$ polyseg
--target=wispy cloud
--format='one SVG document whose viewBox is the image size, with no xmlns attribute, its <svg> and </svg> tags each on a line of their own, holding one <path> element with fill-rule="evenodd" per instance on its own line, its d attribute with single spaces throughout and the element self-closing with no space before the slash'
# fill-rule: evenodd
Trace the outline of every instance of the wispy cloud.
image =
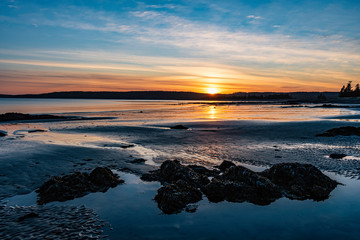
<svg viewBox="0 0 360 240">
<path fill-rule="evenodd" d="M 258 20 L 262 19 L 264 18 L 260 16 L 250 15 L 246 17 L 249 19 L 251 19 Z"/>
</svg>

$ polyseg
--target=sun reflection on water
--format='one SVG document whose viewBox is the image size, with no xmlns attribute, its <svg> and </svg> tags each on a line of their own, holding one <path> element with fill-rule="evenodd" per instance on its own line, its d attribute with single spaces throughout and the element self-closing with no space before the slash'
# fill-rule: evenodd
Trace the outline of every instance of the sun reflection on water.
<svg viewBox="0 0 360 240">
<path fill-rule="evenodd" d="M 216 107 L 217 106 L 209 106 L 208 114 L 208 118 L 212 119 L 216 119 L 217 117 L 217 111 L 218 111 Z"/>
</svg>

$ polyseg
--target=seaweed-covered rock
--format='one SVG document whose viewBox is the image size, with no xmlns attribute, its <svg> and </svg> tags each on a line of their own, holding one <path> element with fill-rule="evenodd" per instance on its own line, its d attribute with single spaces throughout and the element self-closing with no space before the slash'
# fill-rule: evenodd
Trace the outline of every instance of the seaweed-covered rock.
<svg viewBox="0 0 360 240">
<path fill-rule="evenodd" d="M 226 180 L 237 184 L 230 184 L 229 189 L 227 194 L 229 199 L 234 198 L 231 193 L 233 189 L 239 189 L 238 183 L 242 184 L 240 191 L 241 193 L 237 198 L 250 202 L 262 205 L 268 204 L 281 197 L 282 195 L 279 187 L 275 185 L 272 181 L 244 167 L 240 166 L 234 166 L 227 169 L 221 177 L 221 178 Z"/>
<path fill-rule="evenodd" d="M 277 185 L 281 187 L 285 190 L 285 194 L 288 198 L 304 200 L 305 199 L 312 199 L 318 201 L 324 200 L 328 198 L 330 193 L 339 183 L 331 179 L 311 164 L 289 163 L 281 163 L 273 166 L 269 169 L 263 172 L 263 176 L 265 176 Z"/>
<path fill-rule="evenodd" d="M 96 185 L 102 187 L 108 188 L 117 186 L 123 180 L 119 180 L 119 177 L 115 174 L 113 174 L 111 170 L 109 168 L 97 167 L 91 172 L 89 176 L 89 180 Z"/>
<path fill-rule="evenodd" d="M 110 169 L 106 168 L 98 167 L 89 174 L 77 172 L 73 174 L 61 177 L 54 177 L 45 183 L 37 190 L 39 198 L 38 201 L 39 204 L 43 204 L 54 201 L 65 201 L 84 196 L 91 192 L 103 192 L 107 191 L 110 187 L 114 187 L 121 183 L 125 183 L 117 175 L 112 173 Z"/>
<path fill-rule="evenodd" d="M 355 135 L 360 136 L 360 127 L 347 126 L 345 127 L 334 128 L 326 131 L 326 132 L 319 134 L 315 135 L 318 137 L 332 137 L 340 135 L 346 136 Z"/>
<path fill-rule="evenodd" d="M 225 160 L 218 166 L 216 167 L 218 168 L 223 172 L 227 169 L 233 166 L 237 166 L 235 164 L 229 161 Z"/>
<path fill-rule="evenodd" d="M 146 181 L 160 181 L 164 186 L 159 189 L 155 198 L 160 209 L 166 214 L 177 213 L 181 211 L 190 203 L 194 203 L 200 200 L 204 193 L 210 202 L 220 202 L 226 200 L 232 202 L 248 202 L 260 205 L 267 205 L 279 198 L 283 196 L 293 199 L 306 199 L 323 200 L 327 198 L 332 190 L 339 184 L 336 181 L 332 180 L 315 167 L 309 164 L 291 163 L 284 163 L 275 165 L 269 169 L 260 173 L 254 172 L 242 166 L 237 166 L 230 162 L 224 161 L 219 167 L 221 171 L 210 170 L 204 167 L 195 165 L 185 166 L 176 161 L 166 161 L 161 165 L 160 169 L 143 175 L 141 178 Z"/>
<path fill-rule="evenodd" d="M 154 171 L 149 174 L 144 174 L 140 179 L 147 181 L 160 181 L 162 184 L 167 183 L 174 183 L 180 179 L 194 186 L 199 187 L 204 184 L 210 183 L 207 176 L 200 174 L 196 172 L 192 169 L 188 167 L 181 165 L 179 161 L 175 160 L 174 161 L 168 160 L 163 162 L 159 170 Z"/>
<path fill-rule="evenodd" d="M 209 200 L 215 202 L 225 200 L 233 202 L 241 202 L 245 201 L 253 203 L 260 205 L 265 205 L 269 204 L 282 196 L 281 192 L 279 187 L 274 184 L 268 179 L 244 167 L 240 166 L 232 166 L 225 171 L 223 175 L 216 178 L 212 179 L 211 183 L 203 187 L 202 190 Z"/>
<path fill-rule="evenodd" d="M 158 207 L 166 214 L 170 214 L 177 213 L 181 212 L 189 203 L 196 203 L 202 199 L 202 193 L 196 188 L 190 185 L 186 182 L 180 179 L 173 184 L 169 184 L 162 187 L 158 190 L 157 194 L 154 199 L 158 203 Z"/>
</svg>

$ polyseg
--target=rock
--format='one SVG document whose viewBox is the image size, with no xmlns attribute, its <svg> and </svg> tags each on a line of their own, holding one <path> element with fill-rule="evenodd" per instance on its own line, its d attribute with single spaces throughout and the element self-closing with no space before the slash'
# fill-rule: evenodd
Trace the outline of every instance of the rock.
<svg viewBox="0 0 360 240">
<path fill-rule="evenodd" d="M 337 159 L 341 159 L 347 156 L 346 154 L 334 153 L 333 153 L 329 155 L 330 158 Z"/>
<path fill-rule="evenodd" d="M 219 172 L 215 170 L 210 170 L 205 167 L 196 165 L 188 165 L 187 167 L 191 169 L 196 172 L 196 173 L 201 174 L 208 176 L 215 176 L 219 174 Z"/>
<path fill-rule="evenodd" d="M 38 201 L 39 204 L 43 204 L 54 201 L 65 201 L 84 196 L 90 192 L 103 192 L 107 191 L 110 187 L 114 187 L 121 183 L 125 183 L 117 175 L 112 173 L 110 169 L 106 168 L 98 167 L 89 174 L 77 172 L 73 174 L 61 177 L 54 177 L 45 183 L 37 190 L 39 198 Z"/>
<path fill-rule="evenodd" d="M 32 213 L 29 213 L 21 217 L 19 217 L 17 221 L 20 222 L 25 220 L 26 219 L 38 217 L 40 216 L 36 213 L 34 212 L 30 212 Z"/>
<path fill-rule="evenodd" d="M 189 128 L 182 125 L 177 125 L 170 127 L 170 129 L 174 129 L 185 130 L 189 129 Z"/>
<path fill-rule="evenodd" d="M 35 120 L 52 119 L 67 119 L 67 117 L 51 115 L 34 115 L 18 113 L 12 113 L 14 112 L 10 113 L 0 114 L 0 121 L 5 121 L 24 120 Z"/>
<path fill-rule="evenodd" d="M 227 169 L 233 166 L 237 166 L 235 164 L 229 161 L 225 160 L 218 166 L 216 167 L 218 168 L 223 172 Z"/>
<path fill-rule="evenodd" d="M 286 196 L 291 199 L 298 199 L 302 200 L 307 199 L 312 199 L 318 201 L 324 200 L 328 198 L 330 193 L 339 183 L 331 179 L 325 175 L 319 170 L 311 164 L 289 163 L 281 163 L 273 166 L 269 169 L 264 171 L 262 174 L 267 177 L 274 183 L 284 189 Z"/>
<path fill-rule="evenodd" d="M 38 129 L 34 129 L 32 130 L 28 130 L 28 133 L 32 133 L 41 132 L 45 132 L 48 130 Z"/>
<path fill-rule="evenodd" d="M 218 167 L 221 171 L 210 170 L 204 167 L 195 165 L 183 166 L 178 160 L 171 161 L 169 160 L 162 163 L 160 169 L 151 172 L 147 174 L 142 175 L 141 179 L 145 181 L 160 181 L 163 186 L 159 189 L 155 198 L 159 207 L 164 213 L 169 214 L 181 212 L 190 203 L 194 203 L 202 199 L 202 193 L 206 196 L 210 202 L 220 202 L 226 200 L 232 202 L 248 202 L 259 205 L 267 205 L 281 197 L 285 196 L 291 199 L 313 199 L 317 201 L 326 199 L 330 193 L 339 183 L 322 174 L 320 170 L 309 164 L 291 163 L 278 164 L 260 173 L 254 172 L 242 166 L 237 166 L 229 161 L 225 161 Z"/>
<path fill-rule="evenodd" d="M 213 178 L 210 183 L 202 187 L 201 190 L 203 192 L 210 202 L 220 202 L 225 200 L 226 197 L 225 186 L 227 184 L 221 181 L 216 178 Z"/>
<path fill-rule="evenodd" d="M 137 164 L 141 164 L 146 162 L 146 160 L 142 158 L 138 158 L 140 159 L 135 159 L 131 161 L 130 162 L 130 163 Z"/>
<path fill-rule="evenodd" d="M 225 171 L 223 175 L 213 179 L 209 186 L 204 187 L 203 191 L 210 201 L 217 201 L 223 198 L 228 201 L 235 202 L 241 202 L 246 201 L 260 205 L 265 205 L 269 204 L 282 196 L 281 192 L 279 187 L 274 184 L 268 179 L 244 167 L 240 166 L 232 166 Z"/>
<path fill-rule="evenodd" d="M 145 181 L 149 179 L 151 181 L 160 181 L 162 184 L 167 183 L 174 183 L 180 179 L 194 186 L 199 187 L 204 184 L 206 184 L 210 182 L 207 176 L 200 174 L 196 172 L 192 169 L 188 167 L 181 165 L 179 161 L 175 160 L 174 161 L 168 160 L 163 162 L 159 170 L 153 171 L 150 176 L 147 174 L 145 174 L 140 178 Z"/>
<path fill-rule="evenodd" d="M 185 208 L 187 204 L 192 203 L 196 203 L 202 199 L 202 193 L 196 188 L 190 185 L 186 182 L 180 179 L 173 184 L 166 185 L 162 187 L 158 190 L 157 194 L 154 199 L 158 203 L 158 207 L 166 214 L 170 214 L 177 213 L 181 212 L 183 208 Z"/>
<path fill-rule="evenodd" d="M 4 137 L 7 136 L 6 132 L 2 131 L 0 131 L 0 137 Z"/>
<path fill-rule="evenodd" d="M 124 149 L 133 147 L 136 145 L 132 144 L 124 144 L 120 146 L 120 147 Z"/>
<path fill-rule="evenodd" d="M 359 127 L 348 126 L 344 127 L 335 128 L 328 130 L 324 133 L 320 134 L 317 134 L 316 137 L 332 137 L 340 135 L 346 136 L 355 135 L 360 136 L 360 127 Z"/>
<path fill-rule="evenodd" d="M 124 182 L 123 180 L 119 180 L 119 178 L 117 175 L 113 174 L 111 170 L 109 168 L 97 167 L 91 172 L 89 176 L 89 180 L 96 185 L 102 187 L 109 188 L 107 187 L 112 187 L 112 188 L 118 185 L 119 183 Z"/>
</svg>

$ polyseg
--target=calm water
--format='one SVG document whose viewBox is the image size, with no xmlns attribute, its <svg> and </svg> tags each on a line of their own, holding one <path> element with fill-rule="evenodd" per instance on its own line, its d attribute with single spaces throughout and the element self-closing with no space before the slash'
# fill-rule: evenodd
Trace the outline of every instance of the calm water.
<svg viewBox="0 0 360 240">
<path fill-rule="evenodd" d="M 285 106 L 278 104 L 250 104 L 243 102 L 237 105 L 232 102 L 200 101 L 136 100 L 109 100 L 65 99 L 12 99 L 0 98 L 0 113 L 12 112 L 31 113 L 47 113 L 71 115 L 111 117 L 118 117 L 122 120 L 137 121 L 145 121 L 174 120 L 183 121 L 206 120 L 262 120 L 285 121 L 302 121 L 336 117 L 343 116 L 347 119 L 357 120 L 359 112 L 357 108 L 313 108 L 321 105 L 307 105 L 307 107 L 301 107 Z M 359 105 L 353 105 L 358 107 Z"/>
<path fill-rule="evenodd" d="M 156 207 L 156 202 L 152 200 L 160 186 L 158 183 L 144 183 L 136 176 L 125 173 L 120 173 L 121 177 L 125 179 L 126 183 L 104 193 L 98 193 L 90 194 L 82 198 L 62 203 L 51 203 L 51 205 L 84 205 L 89 208 L 95 209 L 101 218 L 111 223 L 113 230 L 105 229 L 105 234 L 109 235 L 111 239 L 327 239 L 357 239 L 360 234 L 360 223 L 358 219 L 360 215 L 360 189 L 358 183 L 346 178 L 332 174 L 330 176 L 347 185 L 340 186 L 332 192 L 330 199 L 323 202 L 289 200 L 285 198 L 280 199 L 268 206 L 259 206 L 248 203 L 210 203 L 205 199 L 198 203 L 198 210 L 194 213 L 183 212 L 175 215 L 165 215 Z M 7 199 L 9 205 L 30 205 L 35 204 L 36 198 L 35 192 L 25 196 L 19 196 Z"/>
</svg>

